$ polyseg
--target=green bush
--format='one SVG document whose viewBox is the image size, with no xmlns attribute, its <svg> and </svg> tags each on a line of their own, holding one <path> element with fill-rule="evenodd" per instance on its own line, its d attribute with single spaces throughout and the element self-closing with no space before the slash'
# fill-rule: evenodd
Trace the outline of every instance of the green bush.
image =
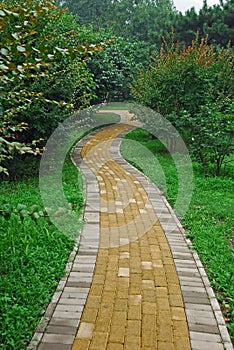
<svg viewBox="0 0 234 350">
<path fill-rule="evenodd" d="M 50 1 L 29 0 L 25 1 L 0 2 L 1 53 L 0 60 L 1 75 L 0 76 L 2 84 L 0 113 L 1 117 L 0 128 L 1 132 L 0 137 L 0 161 L 3 162 L 2 171 L 4 166 L 4 160 L 14 157 L 16 153 L 38 153 L 39 151 L 36 147 L 32 147 L 37 139 L 47 138 L 58 124 L 62 120 L 79 109 L 88 105 L 94 94 L 95 84 L 86 66 L 86 61 L 87 56 L 98 50 L 100 46 L 85 44 L 80 43 L 79 33 L 80 27 L 74 18 L 63 10 L 59 9 Z"/>
<path fill-rule="evenodd" d="M 221 169 L 221 165 L 233 149 L 234 122 L 233 111 L 233 76 L 232 72 L 233 52 L 231 48 L 219 50 L 207 44 L 205 38 L 200 41 L 194 40 L 190 46 L 181 48 L 178 44 L 164 42 L 160 53 L 155 53 L 148 68 L 140 71 L 132 86 L 132 96 L 139 103 L 151 108 L 169 120 L 182 135 L 195 158 L 200 160 L 206 173 L 211 169 L 208 165 L 212 164 L 214 172 L 218 175 Z M 154 122 L 147 116 L 139 116 L 146 124 Z"/>
<path fill-rule="evenodd" d="M 103 50 L 99 52 L 88 60 L 88 67 L 93 75 L 94 80 L 98 87 L 97 92 L 97 98 L 96 102 L 103 102 L 104 100 L 113 101 L 128 100 L 130 97 L 130 85 L 132 81 L 132 77 L 136 74 L 136 67 L 138 64 L 147 61 L 145 56 L 143 60 L 143 55 L 148 55 L 145 49 L 141 47 L 139 43 L 129 41 L 120 37 L 112 36 L 111 42 L 105 46 Z M 111 33 L 105 32 L 101 35 L 111 35 Z"/>
</svg>

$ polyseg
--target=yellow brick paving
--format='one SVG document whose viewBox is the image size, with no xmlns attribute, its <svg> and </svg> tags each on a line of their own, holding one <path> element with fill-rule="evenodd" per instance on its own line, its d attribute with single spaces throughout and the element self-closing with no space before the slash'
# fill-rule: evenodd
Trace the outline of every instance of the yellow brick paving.
<svg viewBox="0 0 234 350">
<path fill-rule="evenodd" d="M 156 216 L 147 194 L 141 184 L 134 177 L 113 160 L 110 150 L 113 140 L 122 133 L 130 129 L 129 125 L 119 124 L 98 132 L 91 138 L 83 148 L 82 153 L 83 160 L 95 174 L 99 182 L 100 194 L 100 244 L 93 278 L 90 290 L 75 339 L 71 350 L 136 350 L 140 349 L 173 350 L 191 350 L 189 334 L 179 280 L 166 236 Z"/>
</svg>

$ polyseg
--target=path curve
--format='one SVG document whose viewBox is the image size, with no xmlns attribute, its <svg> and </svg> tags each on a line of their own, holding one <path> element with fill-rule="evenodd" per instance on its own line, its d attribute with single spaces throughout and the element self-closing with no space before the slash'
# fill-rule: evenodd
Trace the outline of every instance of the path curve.
<svg viewBox="0 0 234 350">
<path fill-rule="evenodd" d="M 114 111 L 121 116 L 121 123 L 90 133 L 74 147 L 73 160 L 84 174 L 86 181 L 86 203 L 84 216 L 86 221 L 78 246 L 71 256 L 67 269 L 67 273 L 60 283 L 59 288 L 50 304 L 29 348 L 41 350 L 138 350 L 142 349 L 163 350 L 229 350 L 233 349 L 219 306 L 202 265 L 196 253 L 191 250 L 191 242 L 187 239 L 180 223 L 167 201 L 149 179 L 121 158 L 119 150 L 122 135 L 133 128 L 127 111 Z"/>
</svg>

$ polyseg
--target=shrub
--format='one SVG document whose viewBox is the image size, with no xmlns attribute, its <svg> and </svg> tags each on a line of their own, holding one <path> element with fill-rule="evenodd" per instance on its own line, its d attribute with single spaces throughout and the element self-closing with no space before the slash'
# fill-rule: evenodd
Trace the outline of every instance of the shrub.
<svg viewBox="0 0 234 350">
<path fill-rule="evenodd" d="M 3 86 L 1 94 L 1 104 L 0 113 L 1 117 L 0 128 L 1 162 L 17 153 L 31 152 L 32 141 L 49 136 L 58 123 L 70 114 L 78 109 L 88 105 L 94 93 L 95 84 L 86 66 L 85 60 L 88 55 L 98 50 L 100 46 L 79 43 L 79 24 L 65 11 L 57 8 L 53 3 L 47 0 L 29 0 L 25 1 L 0 2 L 0 19 L 1 37 L 0 62 L 1 74 L 0 78 Z M 15 142 L 14 147 L 11 142 Z"/>
<path fill-rule="evenodd" d="M 134 80 L 131 91 L 134 98 L 137 102 L 149 107 L 158 112 L 171 121 L 172 123 L 183 136 L 193 155 L 202 162 L 205 172 L 208 172 L 208 165 L 212 164 L 216 175 L 220 173 L 221 166 L 225 159 L 233 149 L 233 136 L 234 132 L 233 123 L 233 76 L 232 71 L 233 51 L 230 47 L 227 49 L 218 49 L 211 45 L 207 44 L 206 39 L 203 39 L 199 42 L 195 39 L 190 46 L 181 48 L 179 44 L 173 42 L 169 45 L 165 39 L 160 53 L 155 53 L 148 68 L 139 71 L 139 77 Z M 152 123 L 151 119 L 144 118 L 144 123 Z"/>
</svg>

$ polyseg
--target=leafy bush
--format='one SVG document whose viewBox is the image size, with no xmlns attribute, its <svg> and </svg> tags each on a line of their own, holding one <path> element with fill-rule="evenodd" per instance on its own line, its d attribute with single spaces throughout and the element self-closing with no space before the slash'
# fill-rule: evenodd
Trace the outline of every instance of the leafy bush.
<svg viewBox="0 0 234 350">
<path fill-rule="evenodd" d="M 92 43 L 104 42 L 103 50 L 101 50 L 95 55 L 90 56 L 87 61 L 87 65 L 97 86 L 96 93 L 97 97 L 93 103 L 102 102 L 105 100 L 113 101 L 114 100 L 127 100 L 130 96 L 130 85 L 132 81 L 132 77 L 137 73 L 136 67 L 148 63 L 148 55 L 150 51 L 145 43 L 138 42 L 129 40 L 114 34 L 110 29 L 101 29 L 95 32 L 94 27 L 91 26 L 87 27 L 82 27 L 85 37 L 89 37 Z"/>
<path fill-rule="evenodd" d="M 149 107 L 158 112 L 171 121 L 180 133 L 196 158 L 201 160 L 206 173 L 209 169 L 208 165 L 212 163 L 214 167 L 214 171 L 218 176 L 223 162 L 233 149 L 233 137 L 234 133 L 233 112 L 233 76 L 232 72 L 233 52 L 232 48 L 224 49 L 218 49 L 208 45 L 203 38 L 200 43 L 195 39 L 190 46 L 181 48 L 178 43 L 174 45 L 174 41 L 170 44 L 165 40 L 160 53 L 155 53 L 148 68 L 140 71 L 139 76 L 134 81 L 132 87 L 132 95 L 137 102 Z M 145 124 L 154 122 L 148 117 L 138 115 L 140 119 L 144 119 Z"/>
<path fill-rule="evenodd" d="M 135 57 L 136 44 L 133 44 L 121 38 L 113 38 L 113 42 L 107 46 L 105 48 L 102 52 L 99 52 L 96 56 L 91 58 L 88 63 L 88 67 L 93 74 L 98 87 L 98 92 L 97 92 L 100 102 L 102 102 L 106 99 L 110 100 L 117 99 L 125 99 L 129 98 L 129 87 L 131 79 L 131 75 L 135 66 Z"/>
<path fill-rule="evenodd" d="M 100 45 L 81 44 L 79 36 L 79 26 L 75 19 L 63 10 L 59 9 L 50 1 L 29 0 L 25 1 L 0 2 L 1 53 L 0 60 L 1 75 L 0 77 L 2 85 L 0 114 L 1 118 L 0 127 L 1 162 L 17 153 L 32 152 L 32 141 L 48 137 L 61 120 L 78 109 L 88 105 L 94 93 L 95 84 L 86 66 L 85 60 L 88 55 L 101 49 Z"/>
</svg>

